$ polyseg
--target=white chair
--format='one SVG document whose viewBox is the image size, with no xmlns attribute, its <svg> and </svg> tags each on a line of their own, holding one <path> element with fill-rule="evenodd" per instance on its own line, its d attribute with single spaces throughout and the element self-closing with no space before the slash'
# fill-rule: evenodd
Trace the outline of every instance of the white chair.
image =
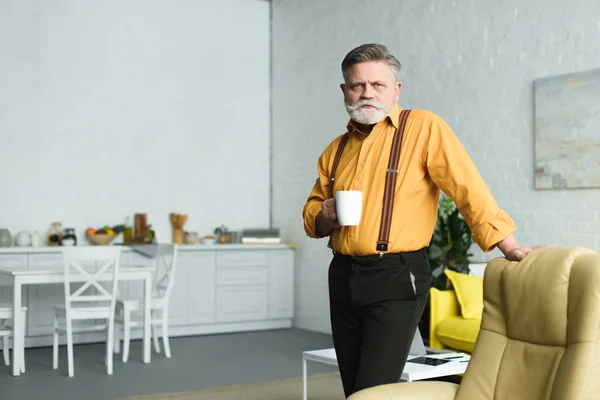
<svg viewBox="0 0 600 400">
<path fill-rule="evenodd" d="M 113 368 L 113 358 L 112 353 L 114 334 L 114 322 L 115 304 L 117 296 L 121 247 L 115 246 L 105 246 L 89 247 L 68 247 L 63 249 L 65 281 L 64 285 L 65 297 L 65 304 L 54 306 L 53 368 L 58 369 L 58 342 L 59 334 L 66 334 L 67 340 L 68 362 L 68 377 L 74 376 L 73 350 L 73 333 L 106 331 L 107 335 L 106 360 L 107 373 L 112 376 Z M 89 321 L 84 326 L 73 326 L 73 321 Z M 72 286 L 80 286 L 73 290 Z M 104 320 L 101 325 L 98 320 Z"/>
<path fill-rule="evenodd" d="M 10 366 L 9 341 L 10 338 L 13 334 L 13 328 L 9 324 L 13 317 L 13 308 L 9 306 L 0 306 L 0 338 L 3 344 L 2 347 L 5 366 Z M 20 369 L 22 373 L 25 373 L 25 366 L 24 347 L 20 349 L 13 349 L 13 351 L 20 350 L 20 356 L 18 357 L 20 364 Z M 25 330 L 26 312 L 27 308 L 22 306 L 21 311 L 23 315 L 22 319 L 23 323 L 23 327 L 22 331 L 24 336 Z M 24 337 L 22 338 L 22 343 L 24 343 Z M 14 346 L 14 340 L 13 342 L 13 348 Z"/>
<path fill-rule="evenodd" d="M 160 354 L 160 348 L 157 331 L 159 325 L 161 330 L 165 354 L 167 358 L 171 357 L 168 328 L 168 321 L 169 301 L 173 288 L 177 259 L 178 245 L 170 244 L 157 244 L 157 264 L 153 279 L 153 288 L 151 296 L 151 328 L 155 351 Z M 120 353 L 120 338 L 123 337 L 123 347 L 122 362 L 128 362 L 131 334 L 131 329 L 141 325 L 141 299 L 118 299 L 116 305 L 115 323 L 118 330 L 115 342 L 115 352 Z"/>
</svg>

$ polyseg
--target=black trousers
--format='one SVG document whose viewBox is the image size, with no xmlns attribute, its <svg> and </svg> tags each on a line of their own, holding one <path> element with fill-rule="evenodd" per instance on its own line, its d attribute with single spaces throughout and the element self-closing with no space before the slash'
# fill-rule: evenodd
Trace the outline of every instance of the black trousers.
<svg viewBox="0 0 600 400">
<path fill-rule="evenodd" d="M 404 368 L 412 340 L 426 301 L 431 283 L 431 273 L 425 251 L 425 249 L 411 252 L 386 254 L 381 259 L 378 255 L 368 256 L 347 256 L 335 253 L 329 269 L 330 312 L 333 338 L 340 373 L 346 397 L 362 389 L 384 384 L 397 382 Z"/>
</svg>

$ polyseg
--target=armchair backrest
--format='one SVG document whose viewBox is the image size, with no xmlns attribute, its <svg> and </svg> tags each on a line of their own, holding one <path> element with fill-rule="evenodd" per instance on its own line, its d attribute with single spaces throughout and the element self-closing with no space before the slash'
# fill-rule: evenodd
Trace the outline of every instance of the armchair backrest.
<svg viewBox="0 0 600 400">
<path fill-rule="evenodd" d="M 600 398 L 600 258 L 597 252 L 581 247 L 563 247 L 538 250 L 531 253 L 520 263 L 510 262 L 503 258 L 491 260 L 485 271 L 484 284 L 484 309 L 481 327 L 468 369 L 463 378 L 455 400 L 588 400 Z"/>
</svg>

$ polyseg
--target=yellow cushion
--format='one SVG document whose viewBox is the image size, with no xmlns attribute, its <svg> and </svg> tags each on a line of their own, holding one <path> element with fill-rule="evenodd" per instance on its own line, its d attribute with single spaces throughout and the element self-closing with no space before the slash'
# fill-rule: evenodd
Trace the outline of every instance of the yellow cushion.
<svg viewBox="0 0 600 400">
<path fill-rule="evenodd" d="M 446 346 L 453 349 L 465 351 L 469 353 L 472 353 L 480 329 L 481 321 L 474 319 L 465 319 L 458 316 L 446 318 L 438 324 L 436 334 L 439 341 Z"/>
<path fill-rule="evenodd" d="M 456 294 L 459 304 L 460 304 L 462 317 L 466 319 L 477 319 L 481 320 L 483 309 L 483 278 L 460 273 L 447 269 L 443 271 L 451 282 Z"/>
</svg>

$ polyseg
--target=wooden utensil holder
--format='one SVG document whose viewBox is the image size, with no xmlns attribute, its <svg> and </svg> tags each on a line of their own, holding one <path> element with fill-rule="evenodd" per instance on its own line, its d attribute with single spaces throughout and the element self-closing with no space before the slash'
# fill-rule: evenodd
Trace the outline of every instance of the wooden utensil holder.
<svg viewBox="0 0 600 400">
<path fill-rule="evenodd" d="M 172 233 L 172 240 L 174 244 L 183 244 L 184 242 L 184 233 L 183 229 L 173 228 Z"/>
</svg>

